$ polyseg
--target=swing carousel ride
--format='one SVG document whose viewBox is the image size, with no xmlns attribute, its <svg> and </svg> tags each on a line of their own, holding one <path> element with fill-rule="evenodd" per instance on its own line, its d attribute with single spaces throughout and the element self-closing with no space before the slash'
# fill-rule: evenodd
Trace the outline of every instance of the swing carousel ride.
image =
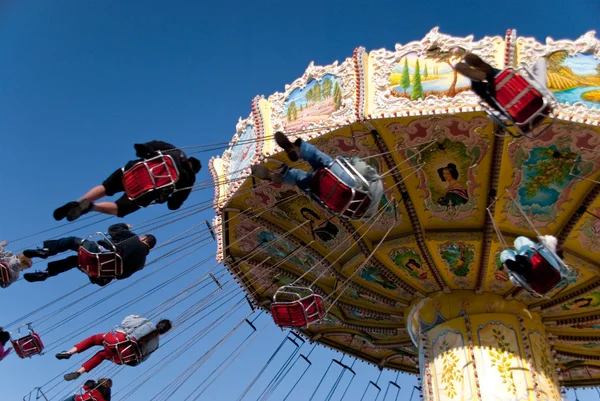
<svg viewBox="0 0 600 401">
<path fill-rule="evenodd" d="M 249 301 L 268 312 L 280 304 L 282 294 L 311 300 L 306 325 L 294 328 L 296 334 L 383 368 L 419 375 L 425 400 L 559 400 L 564 388 L 600 385 L 600 110 L 600 42 L 591 31 L 574 41 L 547 39 L 545 45 L 507 30 L 505 37 L 458 38 L 439 33 L 435 27 L 423 40 L 396 46 L 394 51 L 357 48 L 351 58 L 323 67 L 311 63 L 304 74 L 281 92 L 252 100 L 250 117 L 240 120 L 228 150 L 209 162 L 214 181 L 218 256 L 249 294 Z M 272 138 L 276 130 L 312 143 L 331 156 L 359 156 L 379 171 L 386 190 L 374 218 L 350 221 L 331 214 L 296 188 L 251 178 L 250 166 L 261 163 L 274 170 L 283 163 L 309 171 L 307 163 L 291 163 Z M 556 103 L 551 113 L 529 137 L 516 137 L 503 131 L 489 118 L 470 88 L 470 82 L 455 71 L 455 64 L 470 51 L 497 68 L 532 66 L 541 56 L 547 59 L 547 83 Z M 540 295 L 513 284 L 498 257 L 520 235 L 536 240 L 539 235 L 555 235 L 565 263 L 559 282 Z"/>
</svg>

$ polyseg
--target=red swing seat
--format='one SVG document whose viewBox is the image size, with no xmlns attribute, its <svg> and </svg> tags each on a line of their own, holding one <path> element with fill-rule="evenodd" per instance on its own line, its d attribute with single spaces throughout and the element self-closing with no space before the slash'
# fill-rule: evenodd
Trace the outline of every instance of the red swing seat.
<svg viewBox="0 0 600 401">
<path fill-rule="evenodd" d="M 307 288 L 299 287 L 286 286 L 278 289 L 274 296 L 271 306 L 271 310 L 275 323 L 281 327 L 305 327 L 314 322 L 319 320 L 324 316 L 325 312 L 323 304 L 323 300 L 321 296 L 313 293 L 313 291 Z"/>
<path fill-rule="evenodd" d="M 103 342 L 104 347 L 111 355 L 113 362 L 117 364 L 127 364 L 133 362 L 137 362 L 141 361 L 143 355 L 139 346 L 136 340 L 128 337 L 125 333 L 118 331 L 112 331 L 105 334 Z"/>
<path fill-rule="evenodd" d="M 21 327 L 27 326 L 28 328 L 29 334 L 14 340 L 11 337 L 11 343 L 14 349 L 16 354 L 22 359 L 41 354 L 44 348 L 44 346 L 40 336 L 32 330 L 31 324 L 27 324 L 18 328 L 17 331 L 19 334 Z M 12 335 L 12 331 L 10 334 Z"/>
<path fill-rule="evenodd" d="M 104 399 L 99 391 L 94 389 L 95 390 L 87 390 L 82 394 L 75 397 L 75 401 L 105 401 L 105 399 Z"/>
<path fill-rule="evenodd" d="M 89 236 L 87 240 L 95 243 L 99 251 L 101 248 L 97 241 L 94 240 L 94 236 L 98 236 L 102 238 L 102 243 L 111 250 L 107 252 L 94 252 L 87 249 L 81 245 L 78 250 L 78 261 L 79 269 L 91 277 L 108 278 L 113 278 L 123 274 L 123 265 L 122 258 L 116 250 L 116 247 L 103 232 L 98 232 Z"/>
<path fill-rule="evenodd" d="M 550 115 L 552 108 L 550 103 L 543 94 L 533 86 L 532 80 L 536 80 L 530 72 L 525 69 L 518 70 L 524 72 L 531 77 L 530 79 L 513 68 L 506 68 L 497 74 L 494 79 L 495 91 L 494 99 L 497 105 L 512 122 L 520 135 L 525 135 L 539 125 L 544 119 Z"/>
<path fill-rule="evenodd" d="M 159 155 L 149 159 L 141 161 L 136 164 L 128 170 L 123 172 L 122 182 L 127 196 L 130 200 L 134 200 L 151 191 L 172 187 L 172 190 L 179 177 L 179 173 L 173 158 L 169 155 L 164 155 L 159 152 Z"/>
<path fill-rule="evenodd" d="M 8 264 L 5 262 L 0 261 L 0 287 L 4 287 L 10 283 L 10 277 Z"/>
<path fill-rule="evenodd" d="M 369 192 L 350 186 L 344 182 L 328 167 L 317 170 L 314 174 L 310 184 L 311 191 L 322 205 L 332 213 L 341 217 L 352 219 L 360 219 L 364 214 L 371 204 L 372 200 Z M 332 163 L 336 163 L 343 168 L 348 175 L 352 177 L 357 184 L 362 183 L 368 188 L 368 183 L 362 176 L 349 162 L 346 158 L 338 157 Z"/>
<path fill-rule="evenodd" d="M 92 277 L 107 277 L 105 278 L 115 277 L 123 274 L 123 265 L 122 260 L 119 254 L 115 252 L 108 252 L 94 253 L 89 251 L 82 247 L 80 247 L 78 253 L 79 269 Z"/>
<path fill-rule="evenodd" d="M 526 274 L 520 275 L 513 273 L 515 272 L 508 271 L 509 276 L 517 282 L 517 284 L 539 297 L 546 297 L 546 294 L 558 287 L 563 282 L 566 286 L 566 280 L 564 280 L 559 270 L 558 270 L 543 256 L 537 250 L 533 250 L 533 255 L 530 260 L 532 267 Z"/>
</svg>

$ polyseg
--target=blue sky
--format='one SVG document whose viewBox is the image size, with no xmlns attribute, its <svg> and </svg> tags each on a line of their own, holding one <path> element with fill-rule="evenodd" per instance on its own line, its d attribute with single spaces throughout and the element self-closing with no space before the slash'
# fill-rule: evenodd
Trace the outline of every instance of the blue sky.
<svg viewBox="0 0 600 401">
<path fill-rule="evenodd" d="M 507 28 L 516 28 L 521 36 L 573 38 L 599 26 L 600 6 L 597 0 L 580 0 L 574 8 L 571 1 L 504 1 L 491 4 L 469 0 L 460 3 L 428 1 L 425 8 L 420 2 L 290 1 L 178 1 L 0 0 L 0 123 L 2 182 L 0 240 L 27 237 L 8 246 L 14 250 L 66 232 L 81 236 L 103 229 L 117 219 L 102 221 L 100 216 L 63 227 L 52 219 L 52 209 L 75 198 L 133 157 L 133 143 L 160 138 L 181 146 L 229 142 L 239 117 L 247 118 L 253 96 L 272 94 L 301 76 L 311 60 L 320 66 L 350 57 L 357 45 L 372 50 L 420 39 L 434 26 L 454 36 L 503 35 Z M 130 280 L 115 284 L 99 292 L 89 286 L 31 316 L 51 350 L 46 356 L 21 361 L 13 355 L 1 362 L 2 400 L 19 400 L 34 387 L 49 382 L 50 398 L 62 401 L 77 386 L 53 379 L 78 361 L 58 361 L 51 355 L 73 345 L 73 334 L 85 326 L 84 335 L 108 330 L 129 313 L 144 313 L 182 289 L 195 278 L 202 278 L 214 263 L 215 245 L 211 244 L 160 270 L 164 263 L 158 262 Z M 200 399 L 211 400 L 236 400 L 274 351 L 285 335 L 261 315 L 254 324 L 267 328 Z M 1 292 L 2 322 L 11 322 L 84 284 L 86 279 L 76 271 L 43 283 L 31 284 L 22 281 Z M 230 331 L 250 310 L 245 304 L 228 319 L 133 394 L 129 400 L 146 400 L 169 384 Z M 184 326 L 143 366 L 125 369 L 115 376 L 116 391 L 127 392 L 123 388 L 208 324 L 201 322 L 189 329 Z M 250 328 L 242 326 L 170 399 L 183 399 L 248 336 Z M 313 363 L 293 400 L 307 400 L 333 357 L 343 356 L 319 347 L 311 356 Z M 209 209 L 154 231 L 160 243 L 214 216 Z M 357 376 L 345 400 L 359 400 L 369 380 L 375 380 L 379 372 L 366 364 L 356 363 Z M 254 401 L 294 347 L 289 342 L 269 366 L 264 375 L 244 399 Z M 151 207 L 123 220 L 138 227 L 167 212 L 162 207 Z M 209 287 L 180 301 L 165 316 L 176 316 L 215 288 Z M 146 296 L 145 292 L 208 257 L 209 261 L 164 288 Z M 196 153 L 205 166 L 198 181 L 209 180 L 208 160 L 222 149 Z M 211 188 L 193 193 L 186 206 L 212 199 Z M 416 380 L 401 374 L 399 383 L 407 397 Z M 315 400 L 323 400 L 335 378 L 329 375 Z M 289 385 L 285 380 L 271 399 L 282 400 Z M 384 372 L 379 382 L 386 385 L 397 373 Z M 595 399 L 597 392 L 579 392 L 580 400 Z M 299 363 L 288 377 L 296 379 L 304 366 Z M 110 364 L 89 377 L 112 372 Z M 61 312 L 58 308 L 76 300 L 75 304 Z M 124 305 L 114 316 L 102 316 Z M 29 235 L 52 228 L 49 232 L 35 236 Z M 311 346 L 305 344 L 301 352 L 308 352 Z M 182 251 L 166 262 L 185 255 Z M 372 391 L 364 399 L 375 399 Z"/>
</svg>

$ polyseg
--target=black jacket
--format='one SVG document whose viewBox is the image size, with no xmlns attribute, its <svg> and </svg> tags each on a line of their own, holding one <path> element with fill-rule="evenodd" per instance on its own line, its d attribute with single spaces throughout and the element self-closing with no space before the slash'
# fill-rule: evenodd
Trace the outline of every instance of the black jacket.
<svg viewBox="0 0 600 401">
<path fill-rule="evenodd" d="M 179 178 L 175 186 L 176 192 L 172 193 L 168 198 L 168 208 L 171 210 L 175 210 L 179 209 L 191 192 L 192 187 L 195 183 L 196 175 L 188 163 L 187 155 L 182 151 L 171 144 L 161 141 L 152 141 L 141 144 L 134 144 L 137 156 L 143 159 L 147 159 L 156 156 L 158 151 L 172 157 L 179 172 Z M 164 203 L 167 199 L 160 196 L 160 193 L 155 195 L 160 203 Z"/>
<path fill-rule="evenodd" d="M 131 275 L 140 270 L 145 266 L 146 258 L 149 252 L 149 248 L 138 238 L 137 234 L 130 231 L 126 224 L 122 223 L 118 223 L 110 226 L 108 232 L 112 241 L 115 245 L 117 251 L 121 257 L 123 262 L 123 274 L 115 278 L 122 279 L 130 277 Z"/>
</svg>

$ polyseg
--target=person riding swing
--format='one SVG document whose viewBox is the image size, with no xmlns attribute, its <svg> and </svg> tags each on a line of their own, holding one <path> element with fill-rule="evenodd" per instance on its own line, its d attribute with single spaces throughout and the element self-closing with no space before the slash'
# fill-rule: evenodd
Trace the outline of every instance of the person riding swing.
<svg viewBox="0 0 600 401">
<path fill-rule="evenodd" d="M 122 168 L 117 169 L 100 185 L 93 188 L 77 201 L 71 201 L 56 209 L 53 215 L 56 220 L 66 219 L 72 221 L 91 211 L 123 217 L 149 205 L 153 202 L 160 203 L 168 203 L 169 210 L 178 210 L 188 197 L 196 180 L 196 175 L 200 172 L 202 165 L 200 161 L 193 157 L 188 158 L 185 153 L 171 144 L 161 141 L 152 141 L 144 144 L 135 144 L 136 155 L 139 159 L 130 161 Z M 105 196 L 111 196 L 121 192 L 129 192 L 126 185 L 138 186 L 133 176 L 129 181 L 130 174 L 135 171 L 146 176 L 144 181 L 148 181 L 153 185 L 146 191 L 140 192 L 135 199 L 127 193 L 119 198 L 116 202 L 107 202 L 93 203 Z M 164 181 L 164 185 L 158 185 L 159 181 Z"/>
<path fill-rule="evenodd" d="M 343 157 L 333 158 L 317 149 L 314 145 L 299 139 L 293 143 L 281 132 L 275 132 L 275 141 L 286 153 L 290 161 L 295 162 L 301 159 L 307 161 L 313 169 L 313 173 L 309 173 L 299 169 L 291 168 L 285 165 L 278 171 L 272 171 L 261 165 L 252 166 L 252 172 L 256 177 L 276 183 L 282 183 L 296 186 L 311 196 L 326 208 L 335 214 L 343 218 L 356 219 L 369 218 L 375 215 L 384 192 L 383 184 L 376 170 L 358 157 L 349 158 Z"/>
</svg>

